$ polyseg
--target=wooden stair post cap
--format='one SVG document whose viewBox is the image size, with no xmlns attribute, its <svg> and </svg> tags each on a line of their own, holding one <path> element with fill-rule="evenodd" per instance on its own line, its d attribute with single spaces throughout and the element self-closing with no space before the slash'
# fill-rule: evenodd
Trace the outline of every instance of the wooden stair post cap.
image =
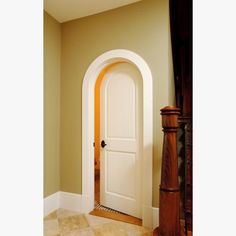
<svg viewBox="0 0 236 236">
<path fill-rule="evenodd" d="M 180 108 L 173 106 L 167 106 L 161 109 L 161 115 L 169 115 L 167 114 L 172 115 L 172 114 L 175 115 L 173 114 L 179 115 L 180 113 Z"/>
<path fill-rule="evenodd" d="M 174 131 L 178 126 L 178 117 L 180 114 L 180 109 L 174 106 L 167 106 L 162 109 L 161 108 L 162 122 L 162 126 L 165 130 L 167 129 Z"/>
</svg>

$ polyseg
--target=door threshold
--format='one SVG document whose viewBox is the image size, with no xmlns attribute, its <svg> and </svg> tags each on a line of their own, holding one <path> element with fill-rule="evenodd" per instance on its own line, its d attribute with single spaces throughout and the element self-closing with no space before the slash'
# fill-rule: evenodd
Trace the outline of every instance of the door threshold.
<svg viewBox="0 0 236 236">
<path fill-rule="evenodd" d="M 115 212 L 111 212 L 101 209 L 95 209 L 88 214 L 92 215 L 107 218 L 114 220 L 121 221 L 123 222 L 137 225 L 142 226 L 142 220 L 138 218 L 128 215 L 121 213 Z"/>
</svg>

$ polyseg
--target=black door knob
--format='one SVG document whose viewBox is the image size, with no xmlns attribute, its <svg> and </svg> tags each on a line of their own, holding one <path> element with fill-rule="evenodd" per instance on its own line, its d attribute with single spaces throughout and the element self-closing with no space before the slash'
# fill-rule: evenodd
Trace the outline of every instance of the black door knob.
<svg viewBox="0 0 236 236">
<path fill-rule="evenodd" d="M 103 139 L 101 142 L 101 147 L 103 148 L 107 145 Z"/>
</svg>

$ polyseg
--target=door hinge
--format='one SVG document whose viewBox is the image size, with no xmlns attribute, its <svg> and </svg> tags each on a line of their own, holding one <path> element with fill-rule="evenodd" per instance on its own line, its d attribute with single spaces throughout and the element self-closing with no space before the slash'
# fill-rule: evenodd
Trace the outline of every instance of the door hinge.
<svg viewBox="0 0 236 236">
<path fill-rule="evenodd" d="M 93 147 L 95 147 L 95 142 L 93 142 Z"/>
</svg>

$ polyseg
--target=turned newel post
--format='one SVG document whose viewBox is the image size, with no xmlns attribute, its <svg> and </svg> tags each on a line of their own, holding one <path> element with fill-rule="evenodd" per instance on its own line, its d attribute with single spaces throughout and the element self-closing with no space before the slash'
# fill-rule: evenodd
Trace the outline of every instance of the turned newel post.
<svg viewBox="0 0 236 236">
<path fill-rule="evenodd" d="M 178 167 L 177 144 L 177 138 L 178 118 L 180 109 L 173 106 L 168 106 L 162 109 L 161 108 L 162 121 L 162 125 L 164 134 L 164 138 L 162 160 L 161 176 L 160 193 L 159 219 L 158 236 L 180 236 L 180 198 L 178 178 Z"/>
</svg>

